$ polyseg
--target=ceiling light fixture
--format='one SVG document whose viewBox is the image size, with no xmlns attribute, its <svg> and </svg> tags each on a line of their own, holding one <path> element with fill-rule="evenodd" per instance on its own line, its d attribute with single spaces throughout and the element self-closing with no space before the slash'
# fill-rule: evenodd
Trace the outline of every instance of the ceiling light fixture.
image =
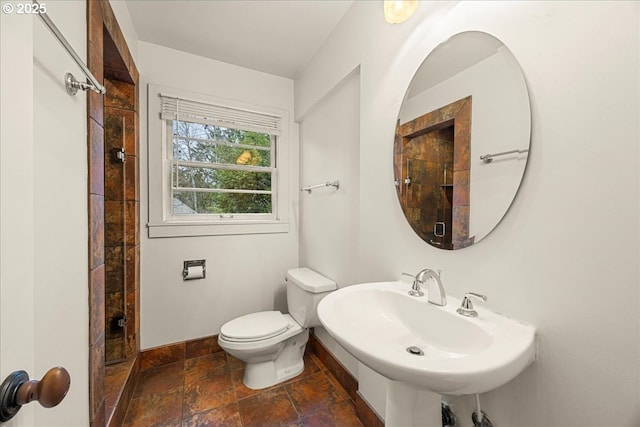
<svg viewBox="0 0 640 427">
<path fill-rule="evenodd" d="M 418 0 L 384 0 L 384 16 L 387 23 L 396 24 L 404 22 L 412 16 L 418 7 Z"/>
</svg>

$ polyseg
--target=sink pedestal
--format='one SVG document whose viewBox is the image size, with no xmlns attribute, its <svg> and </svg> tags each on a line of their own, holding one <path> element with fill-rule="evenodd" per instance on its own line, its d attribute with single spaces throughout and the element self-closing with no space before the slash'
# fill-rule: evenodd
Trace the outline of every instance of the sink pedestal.
<svg viewBox="0 0 640 427">
<path fill-rule="evenodd" d="M 391 427 L 442 427 L 441 404 L 441 396 L 434 392 L 418 389 L 404 383 L 390 380 L 388 383 L 386 397 L 386 408 L 385 425 Z"/>
</svg>

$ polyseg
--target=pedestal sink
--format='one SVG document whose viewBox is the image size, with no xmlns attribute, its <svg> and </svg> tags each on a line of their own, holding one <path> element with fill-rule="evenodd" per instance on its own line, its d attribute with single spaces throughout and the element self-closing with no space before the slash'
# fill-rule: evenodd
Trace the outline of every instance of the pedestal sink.
<svg viewBox="0 0 640 427">
<path fill-rule="evenodd" d="M 465 317 L 455 312 L 461 301 L 448 295 L 448 306 L 442 307 L 428 303 L 427 297 L 408 296 L 409 284 L 399 281 L 361 284 L 343 288 L 325 297 L 318 306 L 319 319 L 330 335 L 358 360 L 383 376 L 418 390 L 430 391 L 439 394 L 457 395 L 483 393 L 503 385 L 521 373 L 535 359 L 535 328 L 491 311 L 477 304 L 478 317 Z"/>
</svg>

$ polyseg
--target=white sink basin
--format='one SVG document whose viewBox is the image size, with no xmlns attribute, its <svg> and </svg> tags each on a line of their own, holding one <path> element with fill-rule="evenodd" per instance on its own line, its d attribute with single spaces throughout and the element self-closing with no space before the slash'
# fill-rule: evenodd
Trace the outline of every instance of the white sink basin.
<svg viewBox="0 0 640 427">
<path fill-rule="evenodd" d="M 456 313 L 461 301 L 447 295 L 448 305 L 441 307 L 428 303 L 427 297 L 413 297 L 408 295 L 409 284 L 402 282 L 381 282 L 350 286 L 331 293 L 321 301 L 318 307 L 318 314 L 321 322 L 331 336 L 348 351 L 363 363 L 387 378 L 441 394 L 460 395 L 486 392 L 507 383 L 525 369 L 535 359 L 535 328 L 490 311 L 479 304 L 474 305 L 479 317 L 471 318 L 462 316 Z M 416 356 L 406 350 L 411 346 L 420 348 L 425 354 Z"/>
</svg>

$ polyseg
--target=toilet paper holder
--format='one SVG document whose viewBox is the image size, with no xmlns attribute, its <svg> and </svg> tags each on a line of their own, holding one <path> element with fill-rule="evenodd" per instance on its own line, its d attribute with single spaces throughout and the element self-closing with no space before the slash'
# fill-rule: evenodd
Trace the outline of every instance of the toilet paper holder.
<svg viewBox="0 0 640 427">
<path fill-rule="evenodd" d="M 202 279 L 206 277 L 206 260 L 188 260 L 183 262 L 183 269 L 182 273 L 184 281 L 191 280 Z M 189 270 L 198 267 L 202 267 L 202 276 L 198 275 L 194 277 L 190 277 Z"/>
</svg>

